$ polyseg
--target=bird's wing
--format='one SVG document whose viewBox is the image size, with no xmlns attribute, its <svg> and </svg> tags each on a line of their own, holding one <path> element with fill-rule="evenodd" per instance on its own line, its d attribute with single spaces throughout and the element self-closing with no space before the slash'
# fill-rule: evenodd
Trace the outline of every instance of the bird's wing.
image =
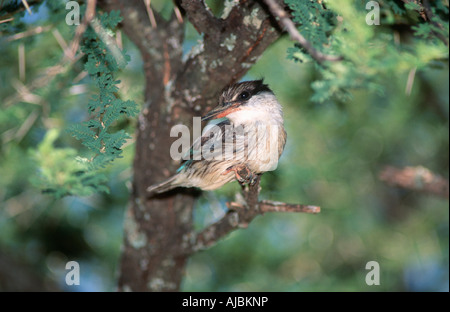
<svg viewBox="0 0 450 312">
<path fill-rule="evenodd" d="M 247 146 L 245 129 L 241 127 L 234 127 L 227 118 L 222 120 L 223 121 L 206 126 L 201 136 L 195 140 L 189 151 L 188 157 L 183 157 L 185 160 L 180 167 L 177 172 L 188 169 L 193 164 L 200 161 L 210 161 L 228 159 L 235 157 L 238 153 L 240 156 Z"/>
</svg>

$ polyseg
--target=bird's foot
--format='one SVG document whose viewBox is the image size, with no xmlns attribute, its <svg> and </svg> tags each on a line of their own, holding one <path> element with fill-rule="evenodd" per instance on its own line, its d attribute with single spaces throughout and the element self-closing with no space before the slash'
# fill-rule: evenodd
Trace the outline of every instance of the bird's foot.
<svg viewBox="0 0 450 312">
<path fill-rule="evenodd" d="M 232 166 L 228 168 L 227 169 L 223 174 L 223 175 L 227 174 L 232 171 L 236 172 L 235 173 L 235 176 L 237 180 L 240 184 L 248 184 L 253 185 L 256 183 L 258 175 L 253 173 L 246 165 L 235 165 L 237 166 Z"/>
</svg>

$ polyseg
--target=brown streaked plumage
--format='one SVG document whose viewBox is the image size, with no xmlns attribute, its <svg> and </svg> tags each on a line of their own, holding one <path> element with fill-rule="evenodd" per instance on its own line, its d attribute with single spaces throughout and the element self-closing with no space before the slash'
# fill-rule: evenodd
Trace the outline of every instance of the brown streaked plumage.
<svg viewBox="0 0 450 312">
<path fill-rule="evenodd" d="M 286 138 L 286 133 L 284 128 L 282 108 L 274 94 L 262 80 L 256 80 L 234 84 L 224 89 L 220 97 L 218 106 L 202 117 L 202 121 L 212 120 L 200 138 L 195 141 L 190 150 L 190 158 L 184 162 L 175 175 L 162 183 L 150 186 L 147 190 L 150 194 L 161 193 L 177 187 L 196 187 L 206 191 L 216 189 L 236 179 L 240 182 L 252 183 L 252 177 L 275 169 L 285 146 Z M 243 168 L 250 174 L 243 178 L 239 174 Z"/>
</svg>

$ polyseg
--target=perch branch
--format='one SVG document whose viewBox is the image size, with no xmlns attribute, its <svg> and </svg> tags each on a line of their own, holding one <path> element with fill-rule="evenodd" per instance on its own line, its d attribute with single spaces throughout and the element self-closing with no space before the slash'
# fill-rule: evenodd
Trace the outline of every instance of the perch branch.
<svg viewBox="0 0 450 312">
<path fill-rule="evenodd" d="M 278 4 L 273 0 L 264 0 L 271 12 L 274 16 L 279 18 L 278 24 L 279 22 L 280 27 L 284 27 L 289 34 L 292 40 L 297 41 L 316 61 L 320 63 L 324 61 L 337 62 L 343 60 L 343 57 L 339 56 L 332 55 L 328 55 L 321 52 L 315 48 L 313 46 L 303 35 L 299 33 L 296 26 L 284 9 Z"/>
<path fill-rule="evenodd" d="M 379 176 L 380 179 L 390 185 L 406 189 L 408 189 L 430 194 L 449 199 L 449 181 L 425 168 L 420 166 L 418 167 L 408 167 L 401 169 L 388 166 L 382 170 Z"/>
<path fill-rule="evenodd" d="M 205 249 L 213 245 L 219 240 L 231 232 L 239 228 L 246 228 L 253 219 L 259 215 L 269 212 L 291 212 L 316 214 L 320 212 L 320 207 L 316 206 L 296 204 L 289 204 L 278 202 L 264 200 L 258 201 L 260 188 L 259 184 L 260 180 L 259 177 L 253 186 L 247 186 L 243 187 L 244 200 L 241 202 L 227 202 L 228 212 L 221 219 L 200 232 L 192 236 L 187 247 L 187 252 L 191 253 L 196 251 Z"/>
<path fill-rule="evenodd" d="M 320 207 L 316 206 L 299 204 L 289 204 L 281 202 L 277 202 L 273 201 L 264 200 L 259 202 L 259 209 L 260 209 L 262 213 L 271 212 L 300 212 L 307 213 L 316 214 L 320 212 Z"/>
</svg>

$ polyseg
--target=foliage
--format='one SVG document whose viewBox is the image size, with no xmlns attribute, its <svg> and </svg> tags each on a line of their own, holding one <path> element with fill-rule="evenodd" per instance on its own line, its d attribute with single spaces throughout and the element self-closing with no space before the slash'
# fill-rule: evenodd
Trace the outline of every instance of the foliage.
<svg viewBox="0 0 450 312">
<path fill-rule="evenodd" d="M 330 44 L 332 39 L 329 35 L 334 28 L 336 17 L 334 12 L 330 10 L 326 10 L 321 3 L 314 1 L 301 1 L 291 0 L 285 2 L 292 10 L 292 20 L 299 25 L 299 30 L 304 37 L 319 51 L 329 53 L 330 52 Z M 303 59 L 302 57 L 305 52 L 299 44 L 294 47 L 288 49 L 288 58 L 298 61 Z"/>
<path fill-rule="evenodd" d="M 61 166 L 54 166 L 49 157 L 41 157 L 44 147 L 40 147 L 37 159 L 42 166 L 41 173 L 41 181 L 34 184 L 44 186 L 44 192 L 53 193 L 57 196 L 74 195 L 86 196 L 101 191 L 108 192 L 108 188 L 104 185 L 107 180 L 100 170 L 117 158 L 121 158 L 121 148 L 130 137 L 124 130 L 115 131 L 111 132 L 111 128 L 124 115 L 128 117 L 136 116 L 139 111 L 134 101 L 125 101 L 117 97 L 119 80 L 115 80 L 115 73 L 125 67 L 130 58 L 123 50 L 112 54 L 107 38 L 113 36 L 112 31 L 121 20 L 118 12 L 112 11 L 101 15 L 99 22 L 99 30 L 89 26 L 84 35 L 84 42 L 81 49 L 87 56 L 87 60 L 85 64 L 85 69 L 92 78 L 98 89 L 98 94 L 93 95 L 88 103 L 88 109 L 91 116 L 90 120 L 80 123 L 74 123 L 68 128 L 69 133 L 87 147 L 91 155 L 84 157 L 74 157 L 72 149 L 56 149 L 52 151 L 52 159 L 57 153 Z M 70 160 L 77 160 L 78 164 L 70 164 Z M 47 150 L 50 147 L 46 143 Z M 44 140 L 43 145 L 48 141 Z"/>
<path fill-rule="evenodd" d="M 38 5 L 31 5 L 32 16 L 23 9 L 23 1 L 3 1 L 0 7 L 0 19 L 13 17 L 13 21 L 0 24 L 0 137 L 0 173 L 0 254 L 25 262 L 42 276 L 55 281 L 60 289 L 65 287 L 63 275 L 65 263 L 71 258 L 79 261 L 84 269 L 82 285 L 77 290 L 112 290 L 116 262 L 119 258 L 119 250 L 122 239 L 122 227 L 123 211 L 129 194 L 130 166 L 133 154 L 133 142 L 128 139 L 126 147 L 121 146 L 120 158 L 115 158 L 113 166 L 105 164 L 105 168 L 93 170 L 95 165 L 82 159 L 95 159 L 96 154 L 70 136 L 68 129 L 87 120 L 95 120 L 95 115 L 89 116 L 87 106 L 93 94 L 98 96 L 104 83 L 97 85 L 94 80 L 102 75 L 84 75 L 87 56 L 71 61 L 64 60 L 64 52 L 55 35 L 59 34 L 68 45 L 73 39 L 77 26 L 65 24 L 65 0 L 40 1 Z M 135 56 L 132 63 L 127 67 L 122 63 L 108 69 L 111 73 L 109 88 L 119 88 L 114 92 L 114 99 L 130 98 L 142 103 L 142 65 Z M 119 113 L 120 118 L 110 123 L 108 132 L 111 136 L 109 146 L 111 154 L 118 155 L 117 132 L 123 130 L 129 133 L 135 128 L 135 122 L 127 117 L 132 114 L 132 104 L 128 102 L 121 104 L 127 112 Z M 23 44 L 25 53 L 25 77 L 20 77 L 18 69 L 19 60 L 18 50 Z M 17 4 L 6 13 L 5 7 L 12 2 Z M 0 270 L 0 289 L 4 284 L 2 270 Z M 109 24 L 108 34 L 112 35 L 113 24 Z M 30 31 L 42 28 L 42 32 L 36 34 Z M 130 47 L 125 37 L 124 46 Z M 118 21 L 117 13 L 112 20 Z M 13 37 L 19 33 L 24 37 Z M 120 78 L 120 84 L 115 83 Z"/>
<path fill-rule="evenodd" d="M 254 220 L 247 229 L 237 230 L 209 250 L 197 254 L 190 259 L 182 289 L 189 291 L 448 291 L 449 253 L 448 201 L 409 191 L 388 187 L 378 180 L 379 170 L 386 164 L 400 167 L 422 165 L 447 178 L 449 167 L 449 122 L 448 51 L 436 36 L 434 25 L 424 21 L 418 12 L 399 1 L 381 1 L 381 26 L 365 25 L 365 1 L 327 1 L 326 11 L 309 4 L 308 9 L 321 11 L 321 16 L 308 15 L 310 25 L 299 29 L 321 52 L 345 56 L 342 62 L 318 64 L 286 38 L 281 39 L 268 50 L 244 79 L 265 78 L 283 105 L 288 136 L 287 146 L 277 170 L 263 175 L 261 196 L 265 199 L 322 206 L 322 212 L 317 215 L 287 214 L 268 214 Z M 137 123 L 112 102 L 123 97 L 142 103 L 144 82 L 142 61 L 135 47 L 124 37 L 124 45 L 131 58 L 129 65 L 120 71 L 112 71 L 111 78 L 97 74 L 80 78 L 86 66 L 86 58 L 64 66 L 64 71 L 42 87 L 32 89 L 33 83 L 59 63 L 63 52 L 52 32 L 57 29 L 67 42 L 73 39 L 75 28 L 64 23 L 65 1 L 53 0 L 32 8 L 32 17 L 25 10 L 14 14 L 14 22 L 0 24 L 0 173 L 0 253 L 19 259 L 65 291 L 91 291 L 114 290 L 122 236 L 124 211 L 129 197 L 133 144 L 115 149 L 118 145 L 112 141 L 108 144 L 109 152 L 116 156 L 112 167 L 108 157 L 103 158 L 104 169 L 94 163 L 105 145 L 94 138 L 102 131 L 100 119 L 107 122 L 110 135 L 122 129 L 131 134 Z M 219 191 L 204 192 L 195 210 L 196 228 L 201 228 L 224 214 L 224 203 L 239 191 L 239 186 L 233 183 Z M 81 267 L 81 285 L 69 287 L 64 283 L 66 261 L 79 260 Z M 379 261 L 381 270 L 381 286 L 365 285 L 365 263 L 374 260 Z M 101 116 L 100 94 L 118 87 L 109 104 L 110 115 L 121 118 L 111 123 L 105 113 Z M 446 15 L 447 1 L 429 1 L 444 30 L 448 29 Z M 26 48 L 26 79 L 20 80 L 18 68 L 18 48 L 22 43 Z M 9 41 L 10 36 L 39 26 L 52 26 L 51 30 L 35 35 Z M 79 137 L 86 135 L 92 149 L 73 139 L 65 129 L 82 125 Z M 326 36 L 305 33 L 319 20 L 326 23 Z M 185 45 L 186 52 L 195 44 L 198 36 L 188 24 Z M 154 0 L 154 8 L 171 14 L 170 1 Z M 19 93 L 21 82 L 34 97 L 13 98 Z M 293 56 L 304 61 L 295 65 L 284 57 L 289 47 Z M 110 193 L 97 193 L 99 185 L 109 187 Z M 90 189 L 91 180 L 106 177 Z M 96 108 L 89 117 L 87 106 L 92 104 Z M 414 77 L 408 94 L 406 90 L 410 76 Z M 56 197 L 42 191 L 57 190 Z M 57 197 L 74 192 L 81 196 Z M 90 122 L 98 127 L 85 131 Z M 81 153 L 84 161 L 73 161 Z M 103 62 L 101 70 L 111 70 Z"/>
<path fill-rule="evenodd" d="M 118 98 L 115 94 L 118 90 L 117 85 L 121 82 L 114 79 L 114 73 L 125 66 L 129 60 L 129 56 L 124 54 L 118 56 L 110 52 L 107 43 L 103 41 L 93 28 L 89 27 L 84 36 L 84 44 L 81 49 L 87 55 L 88 59 L 85 65 L 86 71 L 90 74 L 99 90 L 98 94 L 93 96 L 89 101 L 88 108 L 93 118 L 90 120 L 81 124 L 74 124 L 69 130 L 72 135 L 79 140 L 95 154 L 91 159 L 85 158 L 81 159 L 82 162 L 90 165 L 88 170 L 97 170 L 105 166 L 116 158 L 119 158 L 122 152 L 121 147 L 130 136 L 126 134 L 123 130 L 113 133 L 108 132 L 112 125 L 123 115 L 130 117 L 137 115 L 138 111 L 136 103 L 132 101 L 124 101 Z M 109 15 L 105 12 L 101 17 L 100 24 L 106 28 L 101 31 L 106 32 L 115 27 L 121 20 L 119 13 L 112 11 Z"/>
<path fill-rule="evenodd" d="M 42 190 L 45 193 L 52 193 L 56 197 L 60 197 L 72 194 L 77 194 L 81 196 L 89 195 L 97 191 L 109 191 L 103 184 L 107 181 L 103 175 L 99 175 L 94 171 L 86 171 L 86 166 L 81 158 L 78 162 L 72 161 L 76 159 L 77 151 L 72 148 L 55 148 L 54 143 L 60 132 L 56 129 L 51 129 L 46 135 L 43 140 L 39 145 L 37 151 L 33 151 L 32 156 L 39 164 L 46 164 L 40 167 L 39 178 L 32 176 L 32 183 L 38 187 L 42 187 L 42 180 L 47 181 L 47 188 Z"/>
<path fill-rule="evenodd" d="M 401 73 L 414 69 L 419 71 L 428 66 L 445 66 L 442 60 L 448 60 L 448 38 L 449 34 L 448 7 L 443 5 L 441 1 L 433 2 L 432 13 L 433 17 L 431 21 L 427 21 L 419 16 L 423 9 L 420 5 L 412 1 L 400 6 L 395 0 L 378 1 L 380 8 L 380 26 L 374 25 L 370 26 L 365 23 L 366 15 L 371 12 L 365 8 L 365 1 L 329 1 L 325 2 L 288 0 L 286 2 L 292 10 L 293 20 L 300 25 L 299 30 L 317 50 L 330 54 L 343 56 L 344 61 L 324 65 L 318 64 L 316 68 L 321 78 L 311 83 L 314 91 L 311 101 L 322 103 L 333 98 L 344 101 L 349 100 L 349 89 L 364 89 L 382 94 L 385 90 L 383 83 L 386 76 Z M 296 45 L 288 49 L 288 58 L 297 61 L 307 61 L 311 59 L 300 46 Z M 400 26 L 407 22 L 414 33 L 404 32 Z M 437 36 L 447 38 L 447 44 Z"/>
</svg>

